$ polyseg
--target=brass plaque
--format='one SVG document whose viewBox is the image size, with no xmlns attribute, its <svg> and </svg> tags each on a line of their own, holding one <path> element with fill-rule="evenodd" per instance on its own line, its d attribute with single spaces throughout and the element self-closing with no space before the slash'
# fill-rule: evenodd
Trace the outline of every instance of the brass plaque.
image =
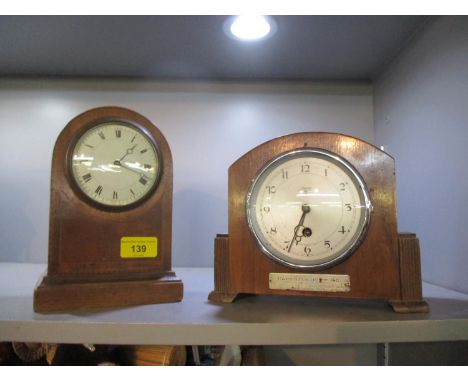
<svg viewBox="0 0 468 382">
<path fill-rule="evenodd" d="M 307 274 L 285 273 L 269 273 L 269 289 L 284 290 L 313 291 L 328 292 L 347 292 L 351 291 L 350 279 L 349 275 L 323 274 Z"/>
</svg>

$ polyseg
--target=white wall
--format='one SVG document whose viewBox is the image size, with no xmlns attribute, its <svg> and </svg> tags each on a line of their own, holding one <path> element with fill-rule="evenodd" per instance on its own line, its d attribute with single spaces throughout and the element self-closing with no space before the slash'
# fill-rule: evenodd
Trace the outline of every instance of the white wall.
<svg viewBox="0 0 468 382">
<path fill-rule="evenodd" d="M 431 22 L 422 29 L 375 83 L 374 94 L 376 144 L 385 146 L 387 151 L 396 158 L 398 215 L 399 230 L 417 232 L 421 242 L 423 278 L 427 281 L 468 293 L 468 69 L 468 17 L 440 17 Z"/>
<path fill-rule="evenodd" d="M 213 240 L 216 233 L 227 233 L 227 168 L 240 156 L 262 142 L 289 133 L 305 131 L 323 131 L 342 132 L 373 142 L 373 116 L 371 88 L 369 84 L 315 83 L 246 84 L 242 83 L 192 83 L 133 81 L 49 80 L 2 80 L 0 84 L 0 167 L 1 171 L 0 208 L 2 216 L 0 230 L 0 261 L 46 262 L 47 256 L 50 167 L 53 146 L 59 133 L 71 118 L 90 108 L 111 105 L 127 107 L 144 115 L 157 125 L 168 141 L 172 151 L 174 167 L 173 234 L 173 265 L 178 266 L 211 266 L 213 257 Z"/>
</svg>

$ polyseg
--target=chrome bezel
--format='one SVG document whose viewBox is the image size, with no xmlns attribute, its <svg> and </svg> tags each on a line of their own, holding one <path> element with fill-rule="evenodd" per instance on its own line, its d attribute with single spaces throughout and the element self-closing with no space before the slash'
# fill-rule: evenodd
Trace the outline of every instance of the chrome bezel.
<svg viewBox="0 0 468 382">
<path fill-rule="evenodd" d="M 304 147 L 285 152 L 277 156 L 265 164 L 253 179 L 247 193 L 245 202 L 246 210 L 247 223 L 261 251 L 271 259 L 281 264 L 291 268 L 306 270 L 317 270 L 329 268 L 343 261 L 353 253 L 362 243 L 367 233 L 370 223 L 371 214 L 373 209 L 368 190 L 365 181 L 356 169 L 347 160 L 336 154 L 324 149 Z M 359 233 L 352 242 L 350 242 L 338 256 L 322 263 L 309 265 L 301 263 L 294 262 L 293 259 L 286 260 L 266 247 L 256 229 L 252 220 L 251 212 L 253 202 L 252 198 L 257 186 L 266 173 L 275 168 L 279 163 L 298 156 L 319 156 L 326 160 L 338 163 L 338 167 L 345 168 L 349 173 L 350 177 L 355 180 L 362 197 L 365 210 L 363 221 Z"/>
</svg>

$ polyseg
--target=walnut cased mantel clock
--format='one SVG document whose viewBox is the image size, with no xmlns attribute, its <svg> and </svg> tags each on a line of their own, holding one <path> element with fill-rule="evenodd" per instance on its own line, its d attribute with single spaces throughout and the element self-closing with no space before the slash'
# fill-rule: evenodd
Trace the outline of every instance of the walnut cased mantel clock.
<svg viewBox="0 0 468 382">
<path fill-rule="evenodd" d="M 396 312 L 427 312 L 428 304 L 422 300 L 419 245 L 415 234 L 397 234 L 394 159 L 383 151 L 357 138 L 333 133 L 298 133 L 271 140 L 255 148 L 236 161 L 229 169 L 228 200 L 228 235 L 217 235 L 215 242 L 215 290 L 208 296 L 212 302 L 232 302 L 240 294 L 254 294 L 316 296 L 356 299 L 387 300 Z"/>
<path fill-rule="evenodd" d="M 105 309 L 126 306 L 181 301 L 183 294 L 183 285 L 171 268 L 172 202 L 172 160 L 169 146 L 159 129 L 143 116 L 133 111 L 118 107 L 100 107 L 85 112 L 74 118 L 62 131 L 55 144 L 52 161 L 48 267 L 47 272 L 34 294 L 34 311 L 46 313 L 50 312 Z"/>
</svg>

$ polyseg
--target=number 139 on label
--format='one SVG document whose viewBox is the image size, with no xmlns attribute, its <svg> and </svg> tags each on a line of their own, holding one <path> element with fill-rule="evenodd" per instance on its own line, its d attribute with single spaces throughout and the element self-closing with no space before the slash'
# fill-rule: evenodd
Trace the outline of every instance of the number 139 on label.
<svg viewBox="0 0 468 382">
<path fill-rule="evenodd" d="M 158 242 L 157 237 L 122 237 L 120 245 L 120 258 L 153 258 L 157 257 L 157 246 Z"/>
</svg>

